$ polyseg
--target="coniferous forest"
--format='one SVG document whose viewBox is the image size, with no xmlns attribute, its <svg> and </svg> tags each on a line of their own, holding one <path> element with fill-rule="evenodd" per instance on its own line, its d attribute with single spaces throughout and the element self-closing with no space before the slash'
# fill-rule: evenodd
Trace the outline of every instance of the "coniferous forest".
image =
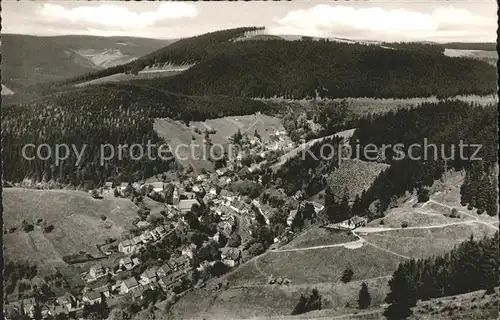
<svg viewBox="0 0 500 320">
<path fill-rule="evenodd" d="M 322 97 L 334 98 L 355 97 L 399 98 L 436 96 L 447 97 L 463 94 L 489 94 L 495 92 L 496 71 L 493 67 L 484 62 L 460 58 L 449 58 L 440 53 L 435 53 L 427 49 L 403 50 L 393 50 L 373 45 L 350 44 L 322 41 L 301 41 L 268 40 L 264 41 L 246 41 L 220 44 L 214 51 L 186 72 L 170 78 L 154 81 L 155 85 L 172 91 L 195 95 L 208 94 L 221 94 L 254 97 L 268 97 L 279 96 L 298 99 L 306 97 L 315 97 L 317 92 Z M 146 80 L 139 80 L 147 83 L 152 81 Z"/>
<path fill-rule="evenodd" d="M 431 186 L 433 182 L 441 177 L 446 169 L 465 170 L 466 176 L 461 192 L 463 204 L 478 208 L 480 214 L 484 211 L 491 215 L 496 215 L 498 211 L 497 196 L 497 179 L 494 169 L 497 162 L 497 135 L 496 110 L 494 106 L 482 107 L 454 100 L 448 100 L 440 103 L 427 103 L 413 109 L 403 109 L 378 116 L 368 115 L 357 120 L 357 129 L 350 142 L 353 151 L 352 158 L 357 157 L 355 149 L 370 150 L 366 145 L 373 144 L 377 150 L 382 150 L 383 145 L 388 146 L 383 154 L 367 153 L 367 158 L 361 151 L 359 155 L 360 160 L 384 162 L 391 165 L 377 177 L 370 188 L 354 201 L 350 215 L 369 215 L 368 207 L 377 200 L 377 212 L 370 212 L 375 216 L 381 215 L 388 207 L 392 199 L 405 193 Z M 338 166 L 338 156 L 321 158 L 319 156 L 322 145 L 338 145 L 334 142 L 326 139 L 309 148 L 319 161 L 314 161 L 312 156 L 301 159 L 302 153 L 287 161 L 274 175 L 273 182 L 278 178 L 287 194 L 292 195 L 299 190 L 304 190 L 307 196 L 312 196 L 327 186 L 323 174 L 332 171 Z M 476 147 L 463 147 L 463 157 L 460 157 L 459 144 L 482 144 L 478 152 L 475 156 Z M 402 144 L 400 149 L 405 155 L 398 154 L 398 148 L 394 149 L 397 144 Z M 339 205 L 340 199 L 330 199 L 333 203 Z M 419 144 L 421 148 L 408 148 L 413 144 Z M 474 156 L 482 160 L 470 160 Z"/>
<path fill-rule="evenodd" d="M 168 46 L 127 64 L 84 75 L 64 82 L 68 85 L 123 72 L 136 72 L 157 63 L 196 64 L 187 71 L 169 78 L 137 81 L 171 91 L 191 95 L 210 95 L 217 94 L 252 97 L 269 97 L 278 96 L 297 99 L 319 96 L 331 98 L 354 97 L 399 98 L 436 96 L 443 97 L 471 94 L 490 94 L 496 92 L 496 69 L 485 62 L 462 58 L 451 58 L 443 55 L 444 48 L 438 45 L 415 43 L 395 43 L 371 44 L 343 43 L 326 40 L 315 41 L 259 40 L 235 41 L 247 32 L 260 29 L 255 27 L 246 27 L 219 31 L 180 40 Z"/>
<path fill-rule="evenodd" d="M 2 128 L 3 150 L 2 154 L 4 177 L 7 181 L 19 181 L 25 178 L 30 178 L 34 181 L 48 181 L 52 179 L 57 182 L 81 185 L 86 181 L 101 183 L 110 177 L 125 181 L 144 178 L 169 169 L 173 163 L 159 159 L 151 160 L 144 157 L 139 162 L 127 157 L 110 159 L 105 166 L 100 166 L 99 155 L 101 145 L 108 144 L 115 146 L 129 144 L 141 144 L 146 148 L 148 140 L 157 145 L 163 143 L 153 129 L 153 120 L 157 117 L 169 117 L 176 120 L 197 121 L 228 115 L 247 114 L 263 111 L 268 107 L 261 102 L 228 96 L 204 97 L 191 97 L 169 93 L 153 88 L 124 84 L 94 86 L 71 92 L 52 96 L 36 103 L 7 107 L 2 110 Z M 52 157 L 56 145 L 61 144 L 74 145 L 78 151 L 82 150 L 84 142 L 87 146 L 83 157 L 77 166 L 77 154 L 70 149 L 70 157 L 59 164 L 54 163 L 54 157 L 47 161 L 41 160 L 39 156 L 33 161 L 24 159 L 22 155 L 22 147 L 27 144 L 38 146 L 46 144 L 52 147 Z M 27 152 L 31 157 L 36 151 L 32 148 Z M 44 150 L 43 157 L 47 155 L 48 150 Z M 157 155 L 156 148 L 151 155 Z"/>
<path fill-rule="evenodd" d="M 390 291 L 385 301 L 391 304 L 384 313 L 387 319 L 399 320 L 407 318 L 411 313 L 410 308 L 416 305 L 417 300 L 423 300 L 466 293 L 486 288 L 486 294 L 494 293 L 494 288 L 499 285 L 498 270 L 500 263 L 500 257 L 498 251 L 498 231 L 493 237 L 476 240 L 471 236 L 470 240 L 462 243 L 450 252 L 444 255 L 425 259 L 411 260 L 400 264 L 389 282 Z"/>
</svg>

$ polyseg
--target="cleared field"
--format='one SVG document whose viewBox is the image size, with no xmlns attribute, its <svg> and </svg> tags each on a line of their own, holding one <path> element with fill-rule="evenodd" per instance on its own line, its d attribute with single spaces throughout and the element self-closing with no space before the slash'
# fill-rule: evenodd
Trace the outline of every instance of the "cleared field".
<svg viewBox="0 0 500 320">
<path fill-rule="evenodd" d="M 360 234 L 365 240 L 387 250 L 413 258 L 420 258 L 444 254 L 454 248 L 454 246 L 469 239 L 471 234 L 477 239 L 494 234 L 495 230 L 482 224 L 472 223 L 452 225 L 438 228 L 418 229 L 403 229 L 374 233 Z"/>
<path fill-rule="evenodd" d="M 316 246 L 327 245 L 342 243 L 358 240 L 352 233 L 344 231 L 339 231 L 329 230 L 316 226 L 315 226 L 291 241 L 291 242 L 280 248 L 281 249 L 303 248 Z"/>
<path fill-rule="evenodd" d="M 15 260 L 28 260 L 39 265 L 48 264 L 63 264 L 62 255 L 76 254 L 80 251 L 85 251 L 91 254 L 99 254 L 95 245 L 103 243 L 108 237 L 119 238 L 126 229 L 132 226 L 132 221 L 137 217 L 136 213 L 138 209 L 130 200 L 111 197 L 106 197 L 102 199 L 94 199 L 85 192 L 66 190 L 38 190 L 15 188 L 8 188 L 3 191 L 4 221 L 4 228 L 8 230 L 13 227 L 19 228 L 13 233 L 4 234 L 5 258 Z M 36 225 L 34 231 L 25 234 L 21 227 L 22 221 L 26 220 L 34 225 L 39 218 L 54 226 L 53 232 L 44 233 Z M 101 220 L 101 215 L 106 217 L 105 221 Z"/>
<path fill-rule="evenodd" d="M 74 85 L 76 87 L 84 87 L 90 85 L 102 84 L 136 80 L 150 79 L 174 76 L 184 71 L 176 70 L 160 70 L 162 71 L 148 72 L 140 72 L 136 75 L 132 74 L 119 73 L 92 80 Z"/>
<path fill-rule="evenodd" d="M 220 145 L 224 146 L 228 144 L 228 138 L 233 135 L 239 130 L 243 134 L 247 133 L 252 136 L 256 129 L 264 142 L 269 140 L 270 134 L 274 133 L 278 130 L 284 130 L 279 118 L 257 113 L 253 115 L 249 115 L 225 117 L 207 120 L 203 122 L 191 122 L 189 126 L 179 121 L 175 121 L 167 118 L 163 119 L 155 119 L 154 128 L 158 135 L 167 141 L 177 157 L 178 161 L 186 167 L 189 163 L 195 168 L 204 168 L 210 171 L 213 167 L 211 162 L 207 160 L 207 156 L 211 151 L 207 148 L 206 152 L 202 151 L 204 144 L 205 130 L 215 130 L 216 134 L 210 134 L 210 138 L 213 145 Z M 218 152 L 221 148 L 214 148 L 213 152 Z M 196 128 L 200 130 L 201 134 L 195 132 Z M 192 146 L 192 148 L 187 148 L 183 146 Z"/>
<path fill-rule="evenodd" d="M 496 66 L 498 59 L 498 54 L 496 51 L 476 50 L 454 49 L 445 48 L 444 55 L 451 57 L 464 57 L 484 61 L 492 65 Z"/>
<path fill-rule="evenodd" d="M 445 216 L 443 212 L 435 210 L 428 206 L 424 208 L 399 207 L 388 210 L 386 214 L 383 218 L 375 219 L 368 223 L 368 226 L 375 227 L 400 228 L 403 223 L 406 223 L 408 227 L 419 227 L 437 225 L 443 225 L 449 223 L 453 223 L 467 220 L 471 220 L 473 219 L 463 214 L 458 218 L 449 218 Z"/>
<path fill-rule="evenodd" d="M 342 198 L 345 192 L 349 197 L 353 201 L 356 195 L 361 195 L 362 192 L 370 187 L 377 176 L 384 170 L 389 167 L 389 165 L 382 163 L 361 161 L 357 159 L 344 160 L 340 165 L 327 179 L 328 182 L 334 194 Z"/>
</svg>

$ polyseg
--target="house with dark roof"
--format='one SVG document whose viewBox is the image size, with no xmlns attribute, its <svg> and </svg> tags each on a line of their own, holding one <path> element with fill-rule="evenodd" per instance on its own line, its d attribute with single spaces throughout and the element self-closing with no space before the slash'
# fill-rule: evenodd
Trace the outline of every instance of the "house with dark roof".
<svg viewBox="0 0 500 320">
<path fill-rule="evenodd" d="M 92 290 L 88 290 L 90 291 L 85 292 L 82 297 L 82 301 L 85 303 L 92 305 L 97 303 L 101 303 L 102 299 L 101 293 L 97 291 Z"/>
<path fill-rule="evenodd" d="M 139 284 L 137 280 L 133 277 L 132 277 L 123 281 L 120 288 L 120 293 L 122 294 L 126 294 L 130 292 L 139 288 Z"/>
<path fill-rule="evenodd" d="M 161 276 L 158 282 L 158 285 L 159 283 L 161 289 L 165 292 L 167 292 L 172 288 L 179 282 L 187 275 L 184 270 L 180 270 L 165 276 Z"/>
<path fill-rule="evenodd" d="M 158 268 L 157 271 L 157 275 L 158 277 L 162 277 L 174 272 L 174 267 L 173 267 L 167 263 L 165 263 L 165 264 Z"/>
<path fill-rule="evenodd" d="M 169 264 L 176 270 L 186 270 L 190 267 L 190 263 L 191 261 L 188 256 L 182 255 L 176 258 L 172 258 L 169 260 Z"/>
<path fill-rule="evenodd" d="M 125 257 L 120 259 L 119 264 L 120 268 L 126 267 L 124 268 L 127 270 L 129 270 L 133 268 L 134 267 L 134 263 L 131 258 L 132 257 Z"/>
</svg>

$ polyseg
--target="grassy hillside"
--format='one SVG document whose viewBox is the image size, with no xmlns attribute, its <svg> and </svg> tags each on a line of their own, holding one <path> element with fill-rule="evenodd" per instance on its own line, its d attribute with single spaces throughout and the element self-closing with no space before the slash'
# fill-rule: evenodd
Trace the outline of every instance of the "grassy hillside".
<svg viewBox="0 0 500 320">
<path fill-rule="evenodd" d="M 118 63 L 142 56 L 168 44 L 170 41 L 150 39 L 123 37 L 68 36 L 41 37 L 15 34 L 2 34 L 2 82 L 15 91 L 36 84 L 57 81 L 91 72 L 105 67 L 108 60 Z"/>
<path fill-rule="evenodd" d="M 27 260 L 40 266 L 49 265 L 64 265 L 62 257 L 66 255 L 77 254 L 82 250 L 95 255 L 99 254 L 95 245 L 104 243 L 108 237 L 119 238 L 125 230 L 132 226 L 132 222 L 137 216 L 137 207 L 127 199 L 108 197 L 101 199 L 93 199 L 89 194 L 80 191 L 62 190 L 39 190 L 15 188 L 5 188 L 3 194 L 3 210 L 4 230 L 9 231 L 4 236 L 5 259 L 15 261 Z M 45 233 L 36 225 L 37 219 L 43 219 L 43 223 L 50 224 L 55 227 L 51 232 Z M 25 232 L 22 227 L 23 219 L 36 227 L 30 232 Z M 107 217 L 105 222 L 101 216 Z M 12 232 L 12 228 L 17 228 Z"/>
</svg>

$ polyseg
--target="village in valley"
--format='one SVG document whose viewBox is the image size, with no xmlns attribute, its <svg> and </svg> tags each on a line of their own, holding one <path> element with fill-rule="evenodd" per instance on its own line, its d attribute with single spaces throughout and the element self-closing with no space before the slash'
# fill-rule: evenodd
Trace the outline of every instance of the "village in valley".
<svg viewBox="0 0 500 320">
<path fill-rule="evenodd" d="M 2 114 L 1 151 L 3 247 L 3 320 L 237 320 L 331 319 L 362 320 L 496 319 L 499 303 L 498 140 L 498 87 L 495 3 L 443 6 L 437 2 L 344 4 L 293 2 L 291 7 L 271 2 L 248 2 L 243 10 L 229 1 L 213 4 L 154 2 L 72 3 L 48 1 L 6 1 L 2 16 L 11 28 L 2 34 Z M 446 17 L 461 17 L 457 24 Z"/>
<path fill-rule="evenodd" d="M 71 287 L 61 296 L 47 297 L 46 303 L 40 305 L 34 298 L 26 298 L 16 301 L 8 301 L 6 310 L 12 312 L 22 312 L 33 319 L 38 311 L 44 318 L 65 319 L 69 317 L 86 317 L 93 313 L 105 314 L 113 306 L 129 300 L 140 311 L 141 306 L 177 298 L 193 288 L 204 287 L 207 281 L 222 274 L 268 249 L 276 248 L 287 243 L 293 238 L 295 221 L 299 211 L 308 208 L 314 216 L 324 209 L 324 201 L 318 200 L 305 201 L 299 191 L 294 197 L 289 198 L 280 190 L 264 191 L 258 187 L 271 171 L 271 165 L 277 161 L 279 156 L 295 147 L 284 130 L 277 130 L 269 135 L 270 139 L 263 142 L 257 130 L 251 134 L 243 134 L 239 130 L 228 140 L 238 146 L 237 157 L 216 162 L 216 168 L 212 174 L 203 169 L 195 170 L 191 167 L 170 172 L 151 178 L 149 182 L 139 181 L 119 182 L 107 181 L 102 186 L 89 191 L 89 196 L 96 201 L 111 197 L 129 199 L 139 207 L 138 216 L 130 233 L 119 239 L 110 239 L 97 247 L 103 256 L 84 259 L 90 267 L 79 274 L 79 279 L 67 282 L 84 284 L 82 286 Z M 325 228 L 342 229 L 352 229 L 366 223 L 365 218 L 355 217 L 334 225 L 325 225 Z M 273 216 L 278 214 L 286 216 L 286 228 L 272 233 L 258 230 L 263 226 L 272 229 Z M 65 258 L 69 265 L 81 263 L 81 253 Z M 286 199 L 286 205 L 281 206 L 273 204 L 272 197 Z M 154 206 L 155 216 L 145 204 L 145 199 Z M 261 238 L 278 233 L 264 244 Z M 280 283 L 290 284 L 294 279 L 280 279 Z M 214 290 L 220 289 L 225 283 L 215 283 Z M 241 182 L 240 191 L 234 189 L 235 182 Z M 208 132 L 204 143 L 210 143 Z M 271 277 L 268 282 L 275 283 L 276 279 Z M 259 231 L 264 235 L 255 235 Z"/>
</svg>

